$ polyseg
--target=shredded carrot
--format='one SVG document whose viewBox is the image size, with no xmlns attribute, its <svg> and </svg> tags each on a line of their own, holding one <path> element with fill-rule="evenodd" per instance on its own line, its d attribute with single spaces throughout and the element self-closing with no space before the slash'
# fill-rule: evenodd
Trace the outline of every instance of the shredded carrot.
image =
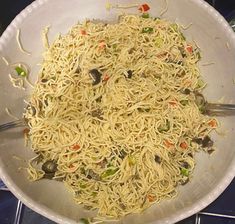
<svg viewBox="0 0 235 224">
<path fill-rule="evenodd" d="M 30 131 L 30 129 L 29 128 L 25 128 L 23 131 L 24 134 L 28 134 Z"/>
<path fill-rule="evenodd" d="M 170 101 L 169 104 L 173 106 L 177 105 L 177 102 L 175 101 Z"/>
<path fill-rule="evenodd" d="M 181 144 L 180 142 L 180 147 L 183 149 L 187 149 L 188 147 L 188 146 L 186 142 L 182 142 Z"/>
<path fill-rule="evenodd" d="M 80 145 L 76 144 L 72 146 L 72 149 L 76 151 L 80 149 L 81 148 Z"/>
<path fill-rule="evenodd" d="M 108 81 L 110 77 L 106 74 L 105 73 L 103 80 L 104 81 Z"/>
<path fill-rule="evenodd" d="M 69 167 L 70 169 L 74 169 L 75 167 L 72 163 Z"/>
<path fill-rule="evenodd" d="M 150 8 L 148 4 L 144 4 L 140 6 L 139 9 L 141 12 L 148 12 L 146 11 L 150 10 Z"/>
<path fill-rule="evenodd" d="M 209 121 L 208 124 L 210 127 L 215 128 L 217 127 L 217 121 L 214 119 L 213 119 Z"/>
<path fill-rule="evenodd" d="M 156 201 L 156 197 L 152 195 L 147 195 L 147 197 L 149 201 L 149 202 L 153 202 Z"/>
<path fill-rule="evenodd" d="M 183 84 L 185 87 L 191 86 L 192 85 L 192 81 L 187 79 L 187 80 L 184 81 Z"/>
<path fill-rule="evenodd" d="M 172 147 L 173 145 L 174 147 L 174 144 L 167 140 L 164 140 L 164 145 L 168 148 Z"/>
<path fill-rule="evenodd" d="M 187 45 L 186 49 L 189 54 L 190 52 L 190 55 L 193 51 L 193 47 L 191 45 Z"/>
<path fill-rule="evenodd" d="M 167 52 L 163 52 L 158 54 L 157 53 L 157 58 L 161 59 L 166 57 L 168 53 Z"/>
<path fill-rule="evenodd" d="M 87 34 L 85 30 L 80 30 L 80 34 L 82 35 L 86 35 Z"/>
<path fill-rule="evenodd" d="M 99 49 L 103 49 L 107 46 L 106 45 L 104 41 L 101 41 L 98 45 Z"/>
</svg>

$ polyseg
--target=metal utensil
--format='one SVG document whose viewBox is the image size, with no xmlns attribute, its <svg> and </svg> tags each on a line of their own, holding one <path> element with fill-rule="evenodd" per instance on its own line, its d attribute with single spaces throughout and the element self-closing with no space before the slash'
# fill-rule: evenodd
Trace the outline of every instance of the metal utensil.
<svg viewBox="0 0 235 224">
<path fill-rule="evenodd" d="M 226 104 L 212 103 L 208 103 L 205 99 L 203 95 L 197 92 L 195 94 L 195 102 L 198 106 L 202 113 L 205 114 L 212 116 L 224 116 L 235 115 L 235 104 Z M 19 127 L 23 127 L 27 125 L 25 121 L 22 119 L 0 125 L 0 132 L 3 131 L 13 128 Z"/>
<path fill-rule="evenodd" d="M 199 93 L 195 93 L 195 103 L 196 103 L 203 114 L 218 116 L 224 116 L 235 115 L 235 104 L 228 104 L 212 103 L 208 103 L 205 99 L 203 95 Z"/>
<path fill-rule="evenodd" d="M 27 125 L 25 121 L 23 119 L 19 119 L 21 120 L 18 120 L 7 123 L 0 125 L 0 132 L 3 131 L 13 128 L 19 127 L 23 127 Z"/>
</svg>

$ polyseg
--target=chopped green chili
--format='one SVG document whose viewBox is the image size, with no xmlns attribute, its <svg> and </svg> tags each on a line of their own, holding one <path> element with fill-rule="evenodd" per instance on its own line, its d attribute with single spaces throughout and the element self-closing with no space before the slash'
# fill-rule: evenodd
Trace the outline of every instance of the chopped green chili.
<svg viewBox="0 0 235 224">
<path fill-rule="evenodd" d="M 113 44 L 112 46 L 114 50 L 116 50 L 118 45 L 117 44 Z"/>
<path fill-rule="evenodd" d="M 180 32 L 180 36 L 183 41 L 187 40 L 186 39 L 182 32 Z"/>
<path fill-rule="evenodd" d="M 155 42 L 155 45 L 159 48 L 163 46 L 164 42 L 164 40 L 162 38 L 158 37 Z"/>
<path fill-rule="evenodd" d="M 156 17 L 155 16 L 154 21 L 159 20 L 160 20 L 160 17 Z"/>
<path fill-rule="evenodd" d="M 142 29 L 142 33 L 151 33 L 155 30 L 151 27 L 146 27 Z"/>
<path fill-rule="evenodd" d="M 184 106 L 186 106 L 188 104 L 188 100 L 181 100 L 180 103 Z"/>
<path fill-rule="evenodd" d="M 86 224 L 90 224 L 89 220 L 85 218 L 81 218 L 79 221 L 81 222 L 79 223 Z"/>
<path fill-rule="evenodd" d="M 93 197 L 97 196 L 98 193 L 96 192 L 92 192 L 92 195 Z"/>
<path fill-rule="evenodd" d="M 199 79 L 197 83 L 197 88 L 199 89 L 204 87 L 205 85 L 204 81 L 201 79 Z"/>
<path fill-rule="evenodd" d="M 26 77 L 27 76 L 27 72 L 22 68 L 18 66 L 16 68 L 15 66 L 15 70 L 19 76 Z"/>
<path fill-rule="evenodd" d="M 189 170 L 185 168 L 181 168 L 181 174 L 184 176 L 188 177 L 189 175 Z"/>
<path fill-rule="evenodd" d="M 173 24 L 171 24 L 170 27 L 176 32 L 178 32 L 179 28 L 177 24 L 175 23 Z"/>
<path fill-rule="evenodd" d="M 199 51 L 197 51 L 196 54 L 198 60 L 197 61 L 197 62 L 201 60 L 201 55 Z"/>
<path fill-rule="evenodd" d="M 87 185 L 82 183 L 80 183 L 80 188 L 84 189 L 85 187 L 86 189 Z"/>
<path fill-rule="evenodd" d="M 131 156 L 128 156 L 129 165 L 133 166 L 134 165 L 136 164 L 136 160 L 135 157 Z"/>
<path fill-rule="evenodd" d="M 144 18 L 150 18 L 150 17 L 149 13 L 143 13 L 141 17 Z"/>
<path fill-rule="evenodd" d="M 116 173 L 118 169 L 116 168 L 114 169 L 109 169 L 105 171 L 101 174 L 101 178 L 104 179 L 115 174 Z"/>
<path fill-rule="evenodd" d="M 166 123 L 162 125 L 161 124 L 159 128 L 158 129 L 158 130 L 160 133 L 165 132 L 167 132 L 170 128 L 170 123 L 167 119 L 166 122 Z"/>
</svg>

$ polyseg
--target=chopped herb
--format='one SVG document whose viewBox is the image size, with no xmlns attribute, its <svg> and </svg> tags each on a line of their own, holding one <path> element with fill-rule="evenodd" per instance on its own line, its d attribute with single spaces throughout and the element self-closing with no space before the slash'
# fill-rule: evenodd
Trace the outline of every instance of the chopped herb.
<svg viewBox="0 0 235 224">
<path fill-rule="evenodd" d="M 177 24 L 175 23 L 173 24 L 171 24 L 170 27 L 176 32 L 180 31 L 179 30 L 179 28 Z"/>
<path fill-rule="evenodd" d="M 161 134 L 163 132 L 167 132 L 170 128 L 170 123 L 167 119 L 166 122 L 166 123 L 162 125 L 161 124 L 159 128 L 158 126 L 158 130 Z"/>
<path fill-rule="evenodd" d="M 118 45 L 117 44 L 113 44 L 112 46 L 114 50 L 116 50 Z"/>
<path fill-rule="evenodd" d="M 184 42 L 186 39 L 182 32 L 180 32 L 180 37 Z"/>
<path fill-rule="evenodd" d="M 18 66 L 16 68 L 15 66 L 15 70 L 19 76 L 26 77 L 27 76 L 27 72 L 22 68 Z"/>
<path fill-rule="evenodd" d="M 181 100 L 180 103 L 184 106 L 186 106 L 188 104 L 188 100 Z"/>
<path fill-rule="evenodd" d="M 201 79 L 199 79 L 197 83 L 197 88 L 200 89 L 204 87 L 205 85 L 204 81 Z"/>
<path fill-rule="evenodd" d="M 105 171 L 101 174 L 101 178 L 104 179 L 115 174 L 118 170 L 117 168 L 113 169 L 109 169 Z"/>
<path fill-rule="evenodd" d="M 201 61 L 201 55 L 199 51 L 197 51 L 196 54 L 198 61 L 197 59 L 197 63 L 200 59 Z"/>
<path fill-rule="evenodd" d="M 81 224 L 90 224 L 89 220 L 85 218 L 82 218 L 79 220 Z"/>
<path fill-rule="evenodd" d="M 188 177 L 189 175 L 189 170 L 185 168 L 181 168 L 181 174 L 184 176 Z"/>
<path fill-rule="evenodd" d="M 146 27 L 142 29 L 142 33 L 153 33 L 154 29 L 151 27 Z"/>
<path fill-rule="evenodd" d="M 158 37 L 155 42 L 155 45 L 159 48 L 163 46 L 164 42 L 164 40 L 162 38 Z"/>
<path fill-rule="evenodd" d="M 150 17 L 149 13 L 143 13 L 141 17 L 144 18 L 150 18 Z"/>
<path fill-rule="evenodd" d="M 160 17 L 155 17 L 153 20 L 155 21 L 160 20 Z"/>
<path fill-rule="evenodd" d="M 96 192 L 92 192 L 92 195 L 93 197 L 97 196 L 98 193 Z"/>
<path fill-rule="evenodd" d="M 128 156 L 129 165 L 133 166 L 134 165 L 136 164 L 136 160 L 135 157 L 131 156 Z"/>
<path fill-rule="evenodd" d="M 86 189 L 87 185 L 82 183 L 80 183 L 80 188 L 84 189 L 85 187 Z"/>
</svg>

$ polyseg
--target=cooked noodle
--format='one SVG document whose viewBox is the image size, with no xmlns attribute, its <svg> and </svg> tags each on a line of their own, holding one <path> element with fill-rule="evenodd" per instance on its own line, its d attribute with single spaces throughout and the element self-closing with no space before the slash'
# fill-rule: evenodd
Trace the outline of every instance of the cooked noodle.
<svg viewBox="0 0 235 224">
<path fill-rule="evenodd" d="M 19 46 L 19 48 L 21 51 L 22 52 L 30 56 L 32 54 L 30 52 L 25 50 L 22 45 L 20 37 L 21 33 L 21 30 L 19 29 L 18 28 L 16 38 L 18 46 Z"/>
<path fill-rule="evenodd" d="M 193 91 L 200 90 L 199 80 L 201 76 L 197 65 L 200 55 L 196 46 L 187 42 L 180 30 L 179 25 L 164 20 L 127 15 L 121 18 L 120 22 L 116 24 L 97 24 L 88 21 L 73 27 L 67 35 L 58 37 L 45 53 L 41 72 L 30 99 L 30 105 L 25 111 L 25 116 L 28 120 L 30 131 L 29 136 L 32 148 L 40 156 L 41 164 L 47 161 L 54 161 L 57 165 L 57 170 L 53 179 L 62 179 L 66 186 L 73 192 L 74 200 L 91 209 L 97 209 L 99 217 L 120 218 L 130 213 L 139 213 L 154 203 L 177 196 L 177 185 L 186 184 L 195 166 L 195 153 L 201 150 L 201 146 L 192 140 L 196 138 L 204 138 L 216 126 L 212 126 L 216 121 L 203 115 L 196 104 Z M 44 170 L 33 167 L 33 160 L 28 169 L 32 180 L 43 178 Z M 89 74 L 92 69 L 96 69 L 102 74 L 101 81 L 96 85 L 92 85 L 93 80 Z M 193 52 L 186 50 L 190 44 L 193 48 Z M 190 94 L 185 94 L 186 89 L 190 90 Z"/>
</svg>

